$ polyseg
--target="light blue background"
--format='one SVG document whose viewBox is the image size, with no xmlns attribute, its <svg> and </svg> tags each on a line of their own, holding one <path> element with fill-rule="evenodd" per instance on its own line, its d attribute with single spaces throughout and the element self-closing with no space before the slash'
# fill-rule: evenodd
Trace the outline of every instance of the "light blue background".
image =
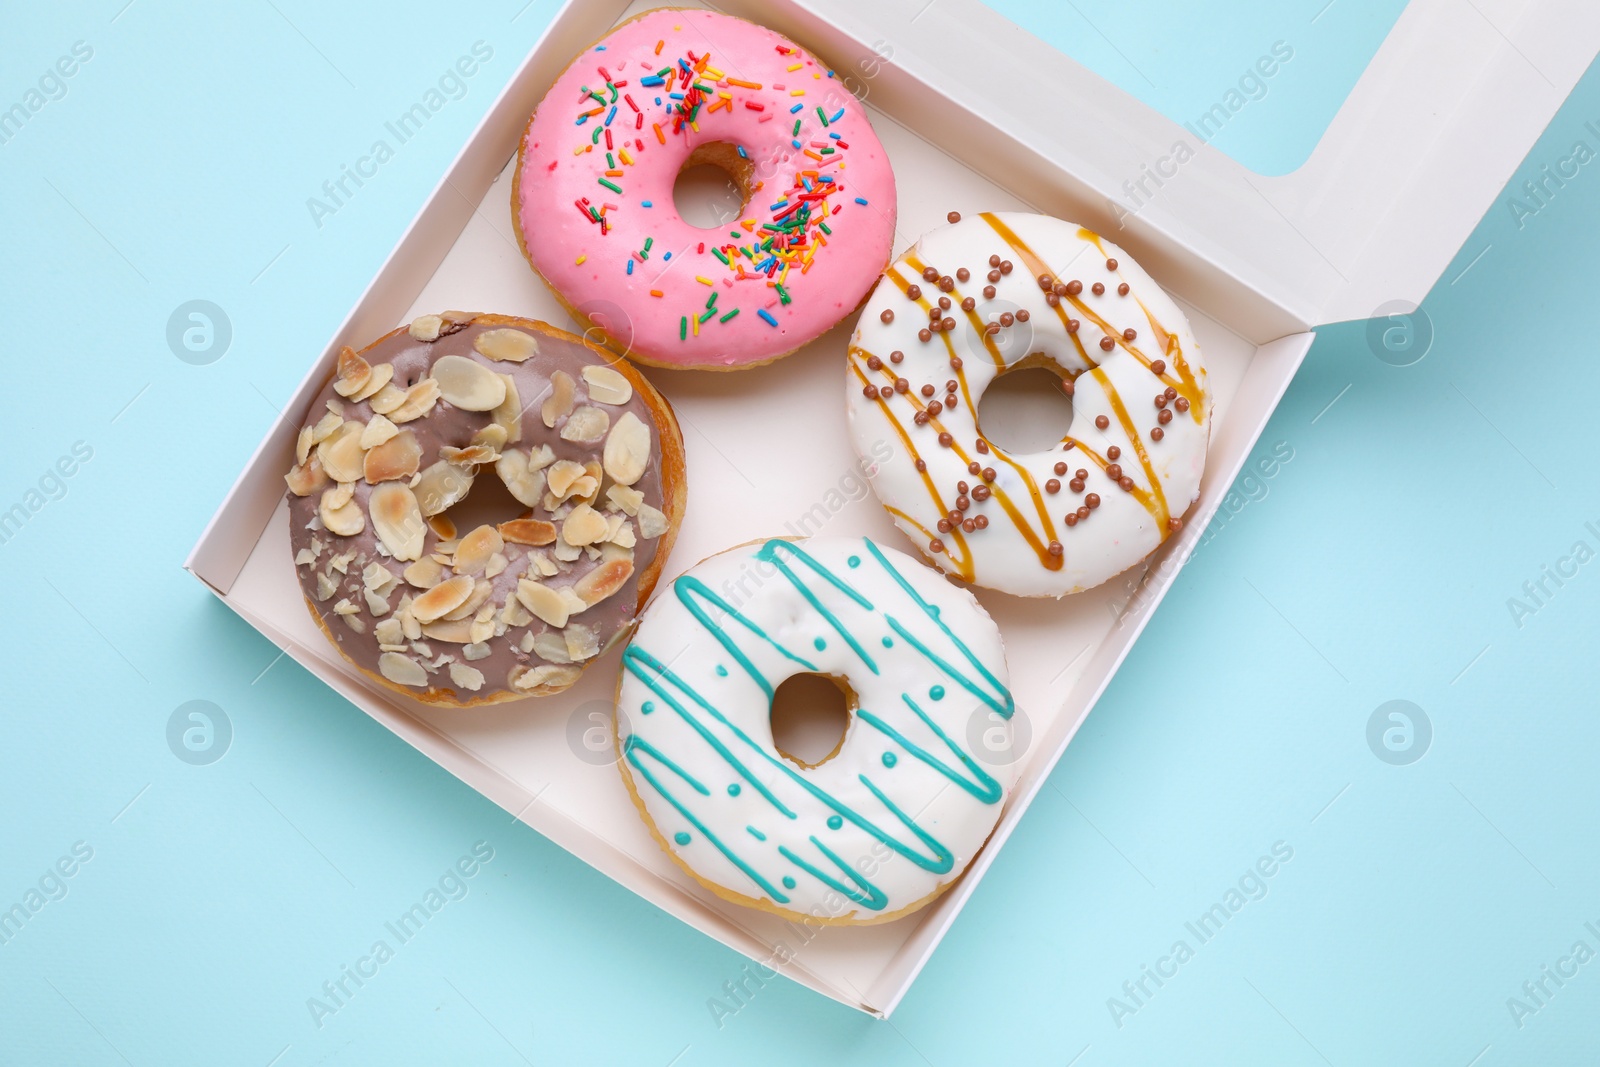
<svg viewBox="0 0 1600 1067">
<path fill-rule="evenodd" d="M 281 0 L 221 6 L 110 0 L 67 7 L 10 5 L 0 46 L 0 105 L 10 105 L 79 39 L 94 56 L 0 153 L 0 286 L 7 392 L 0 511 L 25 495 L 80 440 L 94 454 L 0 551 L 7 676 L 0 775 L 0 907 L 10 906 L 80 840 L 94 855 L 0 952 L 0 1061 L 6 1064 L 815 1063 L 1571 1064 L 1593 1062 L 1600 962 L 1590 962 L 1519 1030 L 1505 1003 L 1600 921 L 1593 664 L 1600 563 L 1589 563 L 1519 628 L 1506 602 L 1581 539 L 1600 549 L 1593 410 L 1600 381 L 1591 336 L 1600 179 L 1586 170 L 1521 227 L 1497 201 L 1423 307 L 1437 334 L 1424 360 L 1401 368 L 1376 359 L 1365 322 L 1325 328 L 1261 442 L 1294 452 L 1271 479 L 1243 486 L 891 1024 L 875 1022 L 794 985 L 773 982 L 719 1029 L 706 1006 L 744 961 L 618 888 L 450 778 L 306 674 L 179 571 L 181 560 L 289 392 L 556 6 L 548 0 L 439 7 L 414 0 L 356 8 Z M 479 38 L 494 58 L 352 201 L 317 229 L 304 203 Z M 305 1004 L 478 840 L 495 850 L 481 874 L 318 1030 Z M 1279 840 L 1294 858 L 1119 1029 L 1107 1004 Z M 1336 99 L 1393 13 L 1349 3 L 1365 22 L 1329 47 L 1346 61 L 1286 69 L 1277 101 Z M 1216 26 L 1249 27 L 1239 53 L 1146 72 L 1179 103 L 1208 102 L 1259 37 L 1259 4 L 1210 5 Z M 219 363 L 194 367 L 173 357 L 164 335 L 173 308 L 199 297 L 226 308 L 234 340 Z M 1432 747 L 1410 767 L 1380 763 L 1365 740 L 1369 715 L 1391 698 L 1416 702 L 1433 723 Z M 224 707 L 235 736 L 220 763 L 190 767 L 167 749 L 166 720 L 192 698 Z M 1590 72 L 1513 181 L 1566 154 L 1600 106 L 1600 76 Z M 1238 117 L 1235 147 L 1247 160 L 1283 129 L 1263 108 Z M 1012 17 L 1045 32 L 1056 5 L 1008 3 Z M 1166 35 L 1176 4 L 1118 15 Z M 1320 130 L 1326 107 L 1305 103 L 1304 128 Z M 1063 42 L 1087 61 L 1098 44 Z M 1139 76 L 1107 71 L 1133 93 Z"/>
</svg>

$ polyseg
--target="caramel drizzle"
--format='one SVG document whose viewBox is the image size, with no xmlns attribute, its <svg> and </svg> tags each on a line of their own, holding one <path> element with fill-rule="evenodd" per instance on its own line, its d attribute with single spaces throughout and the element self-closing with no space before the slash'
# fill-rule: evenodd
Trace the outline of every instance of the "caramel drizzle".
<svg viewBox="0 0 1600 1067">
<path fill-rule="evenodd" d="M 996 458 L 1016 472 L 1028 488 L 1043 528 L 1041 537 L 1007 492 L 996 485 L 990 485 L 991 496 L 1000 505 L 1045 569 L 1055 571 L 1064 567 L 1064 556 L 1051 555 L 1048 543 L 1057 539 L 1054 525 L 1037 484 L 1029 471 L 980 435 Z M 964 312 L 978 333 L 997 368 L 1003 369 L 1006 364 L 998 349 L 982 330 L 982 323 L 975 312 Z M 954 368 L 964 403 L 976 426 L 977 415 L 963 368 Z M 911 444 L 904 427 L 880 397 L 877 402 L 915 458 L 917 454 Z M 910 282 L 894 266 L 886 274 L 908 299 Z M 929 474 L 925 471 L 921 474 L 942 517 L 948 514 Z M 974 461 L 959 441 L 953 440 L 950 447 L 966 465 Z M 949 357 L 958 356 L 949 333 L 939 331 Z M 905 396 L 916 409 L 926 413 L 926 406 L 918 396 L 909 392 Z M 879 372 L 891 386 L 897 377 L 886 363 Z M 928 425 L 938 432 L 947 432 L 938 417 L 929 415 Z M 907 255 L 905 263 L 920 272 L 924 264 L 913 255 Z M 927 296 L 919 296 L 916 301 L 925 313 L 934 305 Z M 873 354 L 853 345 L 850 353 L 864 360 Z M 952 524 L 952 534 L 965 547 L 958 524 Z M 959 304 L 959 292 L 953 288 L 950 293 L 953 303 Z M 854 368 L 864 384 L 869 384 L 858 366 Z M 939 535 L 929 534 L 930 540 Z"/>
<path fill-rule="evenodd" d="M 1156 520 L 1161 530 L 1161 540 L 1166 538 L 1166 526 L 1170 513 L 1163 491 L 1153 465 L 1132 418 L 1121 398 L 1101 367 L 1096 367 L 1089 373 L 1103 386 L 1114 414 L 1129 440 L 1149 481 L 1152 495 L 1141 501 Z"/>
</svg>

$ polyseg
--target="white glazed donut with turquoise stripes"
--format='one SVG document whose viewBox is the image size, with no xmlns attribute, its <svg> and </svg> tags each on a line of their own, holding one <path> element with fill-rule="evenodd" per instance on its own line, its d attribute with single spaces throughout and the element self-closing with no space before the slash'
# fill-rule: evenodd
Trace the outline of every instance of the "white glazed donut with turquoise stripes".
<svg viewBox="0 0 1600 1067">
<path fill-rule="evenodd" d="M 842 924 L 878 923 L 921 907 L 960 876 L 993 831 L 1016 777 L 1015 764 L 991 765 L 979 754 L 1008 750 L 1013 704 L 999 630 L 975 598 L 917 560 L 863 538 L 822 538 L 803 541 L 776 539 L 741 546 L 704 560 L 656 595 L 624 654 L 616 732 L 623 777 L 660 844 L 698 881 L 724 898 L 786 915 Z M 805 768 L 777 751 L 771 727 L 772 696 L 782 681 L 803 672 L 843 679 L 856 696 L 850 723 L 835 756 Z"/>
</svg>

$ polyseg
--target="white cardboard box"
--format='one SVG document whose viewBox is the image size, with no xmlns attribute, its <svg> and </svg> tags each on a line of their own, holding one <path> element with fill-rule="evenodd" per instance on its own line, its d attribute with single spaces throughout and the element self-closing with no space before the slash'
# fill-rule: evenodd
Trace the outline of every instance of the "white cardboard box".
<svg viewBox="0 0 1600 1067">
<path fill-rule="evenodd" d="M 606 875 L 723 943 L 842 1003 L 885 1018 L 905 994 L 1143 628 L 1233 481 L 1311 343 L 1312 324 L 1368 315 L 1384 301 L 1418 303 L 1600 47 L 1600 13 L 1583 0 L 1487 3 L 1477 15 L 1452 0 L 1413 0 L 1308 163 L 1286 178 L 1262 179 L 1206 146 L 1133 215 L 1121 187 L 1189 134 L 971 0 L 867 5 L 850 0 L 723 0 L 721 9 L 774 27 L 825 58 L 866 103 L 895 167 L 900 200 L 896 255 L 951 211 L 1031 209 L 1079 221 L 1124 245 L 1181 302 L 1205 354 L 1218 404 L 1206 476 L 1191 522 L 1143 569 L 1060 603 L 978 592 L 1005 635 L 1019 713 L 1031 734 L 1018 787 L 994 836 L 959 884 L 924 911 L 881 927 L 808 929 L 715 899 L 682 873 L 648 836 L 605 749 L 617 660 L 612 652 L 563 696 L 466 712 L 432 709 L 372 685 L 338 657 L 307 614 L 291 564 L 283 483 L 299 424 L 343 344 L 359 346 L 421 313 L 459 307 L 571 323 L 518 253 L 508 200 L 515 150 L 528 114 L 569 59 L 623 18 L 649 6 L 617 0 L 569 0 L 506 87 L 308 374 L 197 543 L 185 566 L 246 620 L 340 693 L 473 788 Z M 865 534 L 905 547 L 874 497 L 846 479 L 856 469 L 845 428 L 842 355 L 853 319 L 775 366 L 734 374 L 646 371 L 673 403 L 686 434 L 690 491 L 687 517 L 663 577 L 670 579 L 703 557 L 751 538 L 802 531 Z M 780 395 L 793 420 L 762 400 Z M 1018 111 L 1016 100 L 1052 103 Z"/>
</svg>

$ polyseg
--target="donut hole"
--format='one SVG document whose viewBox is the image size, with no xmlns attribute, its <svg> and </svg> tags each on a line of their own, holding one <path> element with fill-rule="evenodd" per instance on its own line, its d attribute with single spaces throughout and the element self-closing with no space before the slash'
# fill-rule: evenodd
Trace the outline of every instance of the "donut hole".
<svg viewBox="0 0 1600 1067">
<path fill-rule="evenodd" d="M 752 197 L 754 185 L 754 167 L 750 160 L 740 155 L 738 147 L 729 142 L 707 142 L 695 148 L 679 170 L 673 189 L 674 205 L 680 217 L 691 227 L 712 230 L 724 229 L 742 216 Z"/>
<path fill-rule="evenodd" d="M 1036 353 L 1017 363 L 997 376 L 985 390 L 978 403 L 978 426 L 985 439 L 1006 452 L 1019 455 L 1046 451 L 1058 447 L 1070 430 L 1073 419 L 1072 401 L 1061 388 L 1066 376 L 1056 362 Z"/>
<path fill-rule="evenodd" d="M 840 749 L 857 703 L 854 691 L 844 679 L 828 674 L 803 673 L 790 676 L 776 688 L 771 706 L 770 717 L 774 746 L 780 755 L 803 769 L 811 769 L 833 758 Z"/>
<path fill-rule="evenodd" d="M 479 469 L 466 496 L 439 516 L 453 524 L 458 536 L 463 536 L 482 525 L 494 526 L 528 514 L 529 509 L 514 497 L 491 465 Z"/>
</svg>

